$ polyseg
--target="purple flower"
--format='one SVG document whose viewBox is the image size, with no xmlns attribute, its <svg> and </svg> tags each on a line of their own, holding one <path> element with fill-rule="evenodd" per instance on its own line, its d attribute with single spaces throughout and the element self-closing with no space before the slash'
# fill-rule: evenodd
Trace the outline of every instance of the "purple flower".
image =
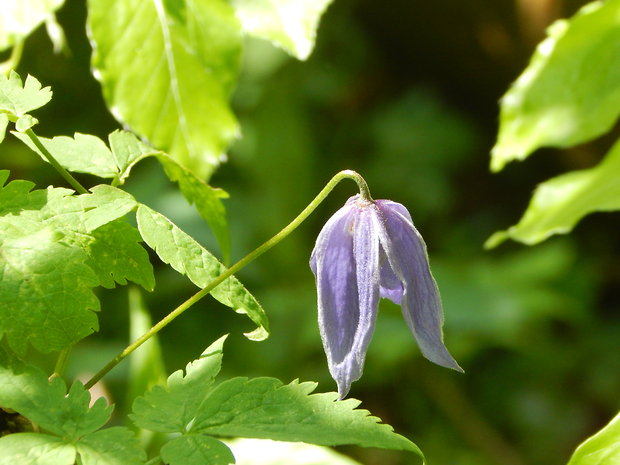
<svg viewBox="0 0 620 465">
<path fill-rule="evenodd" d="M 387 200 L 370 201 L 356 195 L 331 217 L 319 234 L 310 262 L 316 281 L 318 296 L 319 327 L 331 375 L 337 383 L 340 397 L 345 397 L 352 383 L 361 377 L 366 353 L 373 333 L 380 297 L 387 298 L 400 305 L 407 324 L 425 357 L 438 365 L 462 371 L 445 346 L 442 339 L 443 313 L 438 289 L 430 271 L 425 243 L 413 224 L 410 214 L 403 205 Z"/>
</svg>

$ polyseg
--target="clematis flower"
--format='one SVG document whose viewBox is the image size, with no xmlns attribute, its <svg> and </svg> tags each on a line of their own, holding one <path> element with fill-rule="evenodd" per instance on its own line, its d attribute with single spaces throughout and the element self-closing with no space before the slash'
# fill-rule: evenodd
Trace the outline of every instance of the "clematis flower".
<svg viewBox="0 0 620 465">
<path fill-rule="evenodd" d="M 361 377 L 366 353 L 373 334 L 380 298 L 387 298 L 400 306 L 407 325 L 413 334 L 424 356 L 436 364 L 463 372 L 444 345 L 442 335 L 443 313 L 438 289 L 430 270 L 425 243 L 413 224 L 410 214 L 403 205 L 387 200 L 368 200 L 356 195 L 331 217 L 320 232 L 309 263 L 317 281 L 319 327 L 331 375 L 337 384 L 340 397 L 345 397 L 352 383 Z"/>
</svg>

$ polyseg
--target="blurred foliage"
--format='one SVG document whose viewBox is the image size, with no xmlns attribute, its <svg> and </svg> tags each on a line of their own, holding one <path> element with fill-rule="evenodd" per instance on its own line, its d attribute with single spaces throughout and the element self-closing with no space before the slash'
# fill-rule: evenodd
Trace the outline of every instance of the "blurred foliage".
<svg viewBox="0 0 620 465">
<path fill-rule="evenodd" d="M 421 447 L 431 464 L 480 465 L 566 464 L 576 445 L 609 422 L 618 409 L 620 317 L 620 250 L 611 217 L 595 214 L 570 235 L 530 249 L 513 243 L 488 253 L 481 246 L 490 233 L 515 220 L 536 184 L 565 170 L 588 167 L 611 145 L 605 138 L 561 153 L 550 149 L 523 165 L 492 176 L 488 170 L 489 153 L 497 131 L 498 99 L 520 72 L 552 19 L 571 15 L 586 2 L 565 0 L 495 2 L 491 0 L 428 2 L 397 0 L 387 6 L 368 0 L 338 0 L 331 5 L 321 23 L 315 51 L 307 62 L 297 62 L 269 44 L 253 39 L 248 42 L 240 82 L 233 99 L 243 136 L 210 182 L 232 194 L 226 201 L 232 238 L 232 262 L 241 257 L 288 223 L 338 169 L 353 168 L 365 176 L 375 198 L 391 198 L 406 205 L 429 246 L 431 262 L 444 299 L 447 344 L 467 374 L 451 374 L 423 360 L 396 307 L 384 301 L 362 380 L 355 384 L 350 395 Z M 275 376 L 287 383 L 296 378 L 319 381 L 319 391 L 333 390 L 316 325 L 314 280 L 307 264 L 314 240 L 322 224 L 355 190 L 353 185 L 341 185 L 296 233 L 238 275 L 270 315 L 272 337 L 261 343 L 248 341 L 240 334 L 253 328 L 248 321 L 207 298 L 159 335 L 168 373 L 179 368 L 232 327 L 222 375 Z M 103 103 L 101 90 L 89 70 L 90 49 L 84 29 L 85 7 L 83 0 L 68 0 L 56 16 L 66 32 L 69 54 L 55 55 L 42 27 L 26 42 L 18 73 L 34 75 L 54 89 L 54 101 L 37 114 L 41 136 L 70 135 L 77 131 L 104 136 L 118 127 Z M 206 225 L 154 161 L 146 161 L 137 166 L 126 188 L 141 201 L 158 209 L 212 251 L 218 248 Z M 72 358 L 74 372 L 95 371 L 126 342 L 129 330 L 127 289 L 102 292 L 101 331 L 78 346 Z M 22 144 L 8 136 L 2 147 L 2 161 L 15 178 L 34 179 L 39 187 L 65 184 Z M 155 321 L 195 291 L 193 285 L 170 269 L 162 268 L 157 275 L 157 299 L 143 295 Z M 397 465 L 407 463 L 408 457 L 396 451 L 338 448 L 366 465 Z M 122 410 L 127 408 L 126 363 L 106 377 L 111 396 Z"/>
</svg>

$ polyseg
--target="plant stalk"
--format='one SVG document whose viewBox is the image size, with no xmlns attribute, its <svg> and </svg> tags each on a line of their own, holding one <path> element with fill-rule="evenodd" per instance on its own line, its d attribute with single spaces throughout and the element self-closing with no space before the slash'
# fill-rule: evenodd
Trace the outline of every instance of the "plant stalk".
<svg viewBox="0 0 620 465">
<path fill-rule="evenodd" d="M 92 377 L 85 385 L 87 389 L 91 388 L 105 375 L 125 358 L 150 338 L 160 331 L 185 311 L 208 294 L 216 287 L 228 278 L 267 251 L 280 242 L 297 228 L 318 206 L 342 179 L 352 179 L 357 183 L 361 194 L 366 200 L 371 200 L 370 194 L 367 184 L 361 175 L 351 170 L 345 170 L 336 174 L 302 212 L 278 233 L 237 262 L 206 286 L 177 307 L 146 332 L 118 354 Z"/>
</svg>

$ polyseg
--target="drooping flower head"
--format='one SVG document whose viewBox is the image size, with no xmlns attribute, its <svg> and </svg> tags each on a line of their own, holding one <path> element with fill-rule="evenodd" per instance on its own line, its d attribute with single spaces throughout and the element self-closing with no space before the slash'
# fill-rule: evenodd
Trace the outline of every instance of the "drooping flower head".
<svg viewBox="0 0 620 465">
<path fill-rule="evenodd" d="M 366 353 L 373 333 L 380 298 L 387 298 L 401 306 L 403 315 L 424 356 L 438 365 L 462 371 L 443 343 L 442 333 L 443 313 L 438 289 L 430 270 L 425 243 L 413 224 L 410 214 L 403 205 L 387 200 L 368 200 L 356 195 L 331 217 L 320 232 L 310 260 L 310 265 L 316 279 L 318 297 L 319 327 L 331 374 L 337 384 L 340 397 L 346 397 L 352 382 L 361 378 Z"/>
</svg>

